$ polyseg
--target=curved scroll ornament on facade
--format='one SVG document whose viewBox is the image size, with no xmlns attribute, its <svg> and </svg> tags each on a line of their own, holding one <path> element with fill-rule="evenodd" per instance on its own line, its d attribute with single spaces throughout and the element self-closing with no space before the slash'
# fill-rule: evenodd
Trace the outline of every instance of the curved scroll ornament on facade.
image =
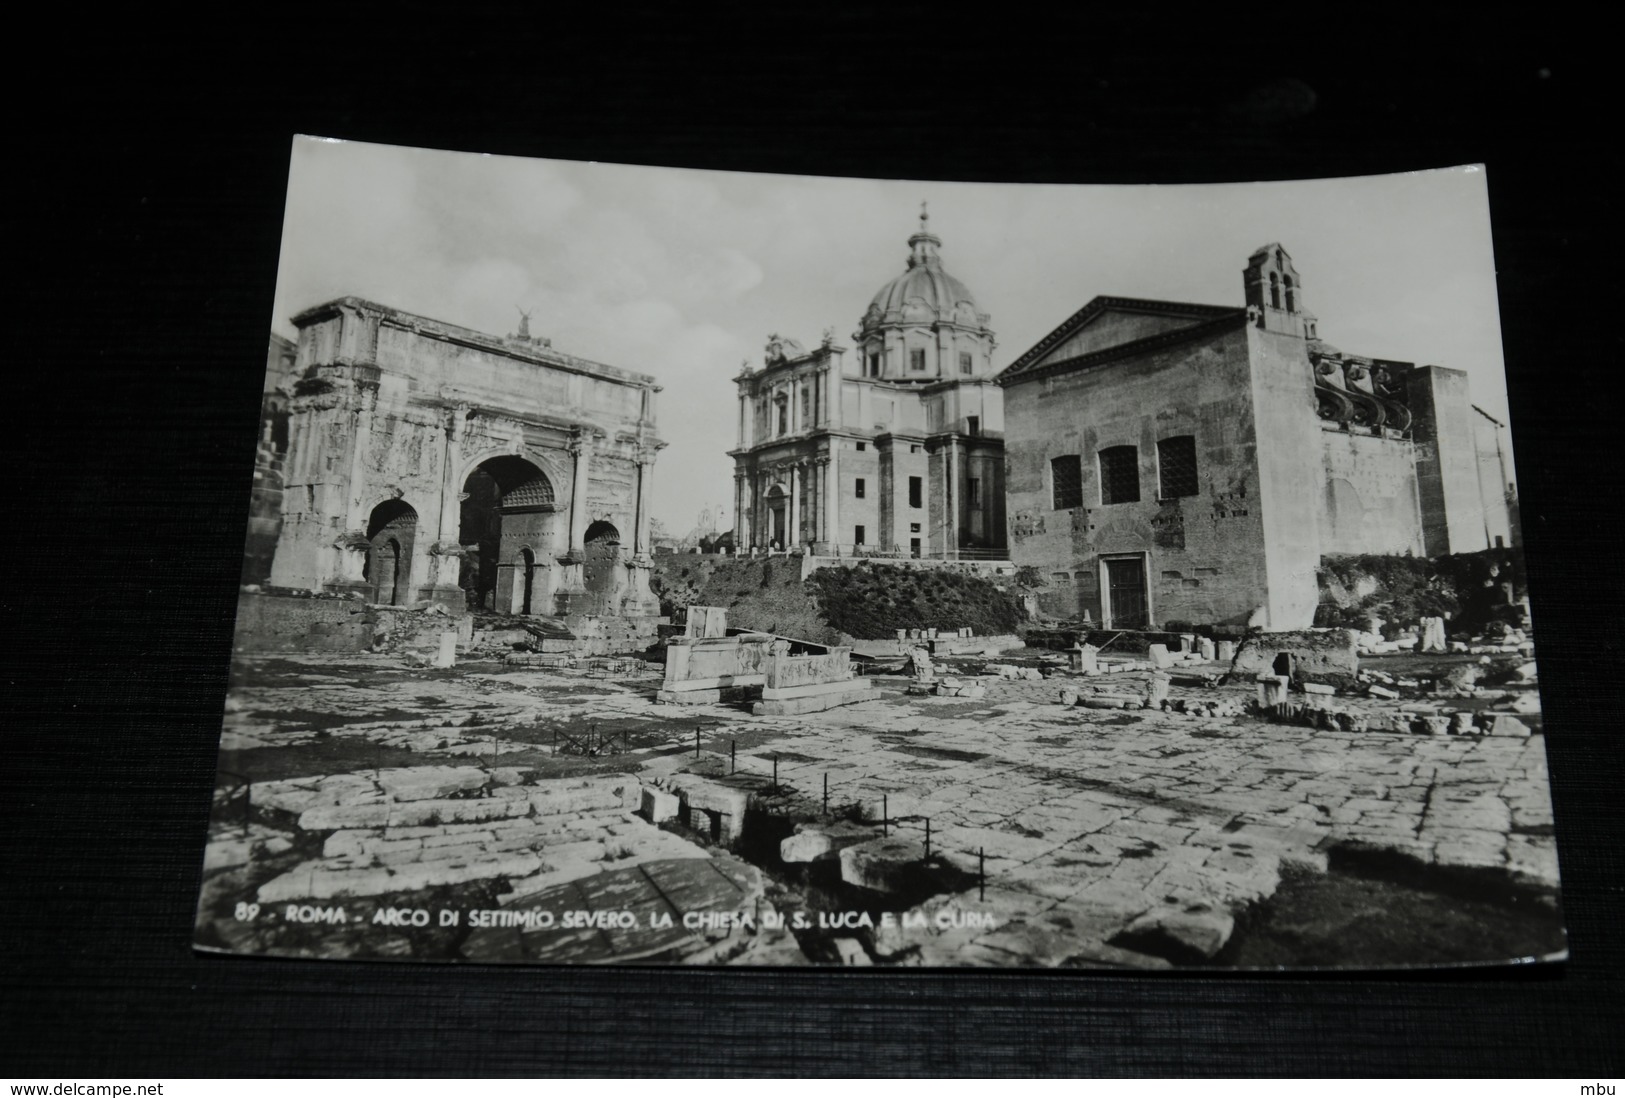
<svg viewBox="0 0 1625 1098">
<path fill-rule="evenodd" d="M 1391 429 L 1402 432 L 1408 431 L 1413 421 L 1404 387 L 1391 370 L 1374 365 L 1371 370 L 1371 380 L 1374 394 L 1382 403 L 1387 413 L 1386 424 Z"/>
<path fill-rule="evenodd" d="M 1386 419 L 1386 412 L 1381 401 L 1367 393 L 1357 390 L 1350 390 L 1347 395 L 1353 406 L 1353 422 L 1376 430 L 1382 427 Z"/>
<path fill-rule="evenodd" d="M 1347 394 L 1342 390 L 1317 382 L 1315 389 L 1317 400 L 1317 412 L 1321 419 L 1345 424 L 1351 422 L 1355 415 L 1354 405 Z"/>
</svg>

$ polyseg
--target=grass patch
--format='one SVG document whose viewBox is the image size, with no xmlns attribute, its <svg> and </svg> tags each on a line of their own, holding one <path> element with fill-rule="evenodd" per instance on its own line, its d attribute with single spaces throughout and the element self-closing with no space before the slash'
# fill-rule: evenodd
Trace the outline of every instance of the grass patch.
<svg viewBox="0 0 1625 1098">
<path fill-rule="evenodd" d="M 829 626 L 858 639 L 892 639 L 898 629 L 955 629 L 968 626 L 981 635 L 1012 634 L 1024 619 L 1018 598 L 988 580 L 973 574 L 937 569 L 920 569 L 866 562 L 855 567 L 821 569 L 805 581 L 810 594 L 816 599 Z"/>
<path fill-rule="evenodd" d="M 1396 635 L 1401 627 L 1416 625 L 1422 617 L 1437 616 L 1452 622 L 1452 631 L 1477 631 L 1492 621 L 1510 620 L 1515 611 L 1505 604 L 1501 584 L 1512 582 L 1515 597 L 1524 594 L 1525 582 L 1522 552 L 1508 548 L 1428 558 L 1384 555 L 1339 555 L 1322 557 L 1317 572 L 1321 596 L 1313 624 L 1366 630 L 1374 617 L 1383 621 L 1385 636 Z"/>
</svg>

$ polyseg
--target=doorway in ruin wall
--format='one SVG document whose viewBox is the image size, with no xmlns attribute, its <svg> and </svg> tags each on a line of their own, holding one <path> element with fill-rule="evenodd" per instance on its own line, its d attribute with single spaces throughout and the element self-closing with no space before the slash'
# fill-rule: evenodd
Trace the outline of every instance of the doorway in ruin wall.
<svg viewBox="0 0 1625 1098">
<path fill-rule="evenodd" d="M 538 466 L 519 456 L 502 456 L 484 461 L 467 476 L 461 498 L 459 542 L 464 551 L 458 577 L 469 610 L 511 614 L 543 613 L 550 604 L 553 574 L 551 565 L 561 516 L 551 481 Z"/>
<path fill-rule="evenodd" d="M 585 532 L 584 551 L 583 582 L 590 596 L 589 613 L 604 615 L 615 613 L 620 586 L 620 534 L 613 525 L 605 521 L 598 521 L 591 524 Z"/>
<path fill-rule="evenodd" d="M 402 500 L 387 500 L 374 508 L 369 518 L 367 533 L 369 545 L 363 568 L 363 577 L 371 587 L 371 600 L 377 604 L 400 605 L 408 601 L 410 593 L 411 557 L 417 522 L 417 512 Z"/>
<path fill-rule="evenodd" d="M 1102 558 L 1105 601 L 1103 615 L 1105 627 L 1117 629 L 1146 627 L 1150 625 L 1150 603 L 1147 585 L 1147 566 L 1144 554 L 1125 555 Z"/>
<path fill-rule="evenodd" d="M 769 519 L 766 548 L 783 549 L 786 544 L 786 517 L 788 506 L 788 499 L 782 487 L 775 485 L 767 491 L 766 498 Z"/>
</svg>

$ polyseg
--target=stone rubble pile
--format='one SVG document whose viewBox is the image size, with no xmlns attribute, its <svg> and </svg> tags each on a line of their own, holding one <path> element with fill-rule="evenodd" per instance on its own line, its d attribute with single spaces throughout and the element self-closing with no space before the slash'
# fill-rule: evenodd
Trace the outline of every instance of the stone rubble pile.
<svg viewBox="0 0 1625 1098">
<path fill-rule="evenodd" d="M 1331 731 L 1403 733 L 1434 736 L 1453 735 L 1527 737 L 1533 734 L 1531 728 L 1515 715 L 1488 711 L 1472 712 L 1449 709 L 1421 709 L 1417 707 L 1402 707 L 1396 711 L 1367 711 L 1316 700 L 1288 700 L 1254 708 L 1253 712 L 1273 722 Z"/>
<path fill-rule="evenodd" d="M 1034 681 L 1038 681 L 1045 677 L 1039 668 L 1029 667 L 1020 667 L 1008 664 L 989 664 L 986 669 L 988 673 L 994 674 L 1003 679 Z"/>
<path fill-rule="evenodd" d="M 1169 698 L 1167 676 L 1153 676 L 1144 695 L 1111 692 L 1101 687 L 1081 689 L 1071 686 L 1063 687 L 1059 693 L 1060 703 L 1065 707 L 1078 707 L 1098 709 L 1156 710 L 1193 716 L 1214 717 L 1233 717 L 1245 715 L 1248 711 L 1246 703 L 1226 696 Z"/>
<path fill-rule="evenodd" d="M 948 697 L 983 698 L 986 694 L 986 688 L 981 683 L 964 681 L 956 678 L 943 678 L 937 682 L 934 692 L 935 696 Z"/>
<path fill-rule="evenodd" d="M 1148 644 L 1148 663 L 1159 669 L 1165 669 L 1185 664 L 1201 664 L 1217 662 L 1228 662 L 1234 656 L 1235 642 L 1226 641 L 1215 644 L 1210 638 L 1194 638 L 1183 639 L 1178 650 L 1170 650 L 1165 644 Z M 1227 650 L 1228 656 L 1222 655 Z"/>
<path fill-rule="evenodd" d="M 1419 628 L 1402 630 L 1394 639 L 1385 639 L 1380 632 L 1366 631 L 1358 634 L 1357 649 L 1361 656 L 1388 655 L 1412 652 L 1485 655 L 1510 654 L 1533 655 L 1534 643 L 1523 629 L 1493 622 L 1483 633 L 1461 640 L 1446 640 L 1443 618 L 1423 618 Z"/>
</svg>

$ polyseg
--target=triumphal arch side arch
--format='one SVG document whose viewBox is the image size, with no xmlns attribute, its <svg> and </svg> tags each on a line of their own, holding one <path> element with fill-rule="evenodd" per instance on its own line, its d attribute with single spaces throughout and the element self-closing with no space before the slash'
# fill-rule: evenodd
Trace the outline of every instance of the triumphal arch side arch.
<svg viewBox="0 0 1625 1098">
<path fill-rule="evenodd" d="M 555 351 L 525 330 L 507 337 L 489 335 L 348 296 L 307 310 L 293 318 L 298 334 L 280 527 L 270 577 L 273 587 L 358 595 L 370 602 L 403 605 L 432 601 L 457 614 L 479 611 L 528 615 L 653 617 L 659 602 L 650 590 L 650 509 L 655 458 L 664 444 L 656 435 L 655 400 L 659 388 L 650 377 Z"/>
</svg>

